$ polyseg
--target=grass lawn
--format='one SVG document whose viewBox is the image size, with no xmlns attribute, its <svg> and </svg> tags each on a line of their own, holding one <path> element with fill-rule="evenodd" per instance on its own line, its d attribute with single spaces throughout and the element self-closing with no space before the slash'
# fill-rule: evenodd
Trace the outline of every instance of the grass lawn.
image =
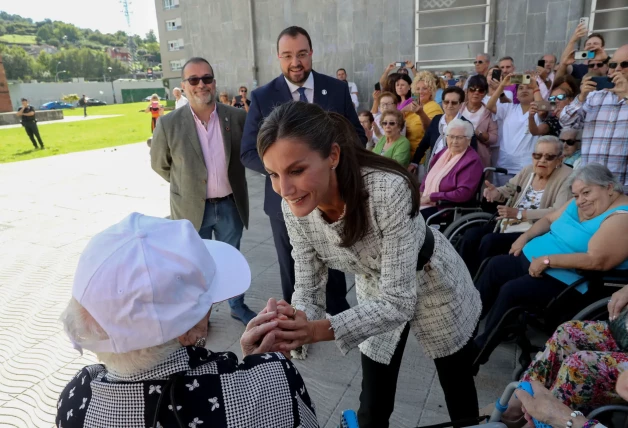
<svg viewBox="0 0 628 428">
<path fill-rule="evenodd" d="M 0 163 L 13 162 L 56 155 L 135 143 L 147 140 L 151 136 L 150 127 L 150 113 L 139 112 L 149 104 L 145 102 L 92 107 L 88 107 L 88 115 L 123 115 L 118 117 L 69 122 L 65 123 L 61 122 L 42 125 L 47 122 L 39 122 L 39 131 L 46 149 L 36 151 L 22 127 L 6 129 L 0 128 Z M 64 110 L 64 116 L 83 116 L 83 110 L 78 108 L 73 110 Z"/>
<path fill-rule="evenodd" d="M 5 34 L 5 35 L 0 36 L 0 42 L 4 42 L 14 44 L 24 44 L 26 45 L 37 44 L 36 40 L 36 36 L 32 35 Z"/>
</svg>

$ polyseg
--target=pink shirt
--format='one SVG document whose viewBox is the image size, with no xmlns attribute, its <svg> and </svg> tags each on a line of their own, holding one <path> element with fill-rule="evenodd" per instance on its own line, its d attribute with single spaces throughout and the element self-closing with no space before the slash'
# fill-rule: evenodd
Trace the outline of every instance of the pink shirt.
<svg viewBox="0 0 628 428">
<path fill-rule="evenodd" d="M 208 174 L 206 181 L 207 185 L 207 198 L 219 198 L 227 196 L 233 193 L 228 177 L 228 170 L 224 146 L 219 117 L 215 109 L 211 114 L 208 122 L 205 126 L 190 107 L 195 122 L 198 138 L 200 143 Z"/>
</svg>

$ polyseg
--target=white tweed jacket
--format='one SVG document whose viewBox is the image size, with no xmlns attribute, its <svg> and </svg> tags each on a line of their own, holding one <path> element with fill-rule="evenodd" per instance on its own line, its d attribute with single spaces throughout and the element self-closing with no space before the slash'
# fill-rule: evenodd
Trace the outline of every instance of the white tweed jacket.
<svg viewBox="0 0 628 428">
<path fill-rule="evenodd" d="M 350 248 L 340 247 L 344 219 L 328 225 L 318 208 L 307 216 L 299 218 L 293 215 L 285 200 L 282 205 L 287 228 L 293 248 L 296 280 L 292 303 L 312 320 L 325 318 L 325 289 L 328 267 L 355 274 L 358 305 L 330 318 L 336 342 L 343 355 L 358 345 L 362 353 L 373 360 L 385 364 L 389 363 L 406 323 L 410 321 L 411 329 L 430 358 L 449 356 L 463 347 L 474 332 L 481 310 L 480 296 L 463 261 L 442 234 L 434 230 L 435 250 L 429 264 L 432 269 L 416 272 L 418 252 L 424 241 L 425 223 L 421 215 L 411 218 L 411 190 L 403 177 L 393 173 L 364 169 L 363 176 L 369 196 L 366 201 L 370 225 L 365 237 Z"/>
</svg>

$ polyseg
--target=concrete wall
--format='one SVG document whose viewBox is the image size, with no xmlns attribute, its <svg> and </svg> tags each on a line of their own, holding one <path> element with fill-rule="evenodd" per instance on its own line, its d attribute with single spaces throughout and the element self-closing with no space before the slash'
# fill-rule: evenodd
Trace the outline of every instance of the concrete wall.
<svg viewBox="0 0 628 428">
<path fill-rule="evenodd" d="M 41 122 L 57 120 L 62 120 L 64 117 L 63 110 L 41 110 L 36 112 L 35 117 L 38 122 Z M 21 123 L 21 119 L 13 112 L 8 113 L 0 113 L 0 126 L 9 125 L 15 125 Z"/>
<path fill-rule="evenodd" d="M 262 85 L 280 74 L 276 50 L 276 38 L 281 30 L 291 25 L 298 25 L 307 29 L 313 40 L 314 70 L 331 75 L 340 67 L 347 69 L 349 79 L 357 84 L 362 108 L 369 107 L 374 84 L 388 63 L 407 59 L 415 60 L 415 0 L 253 0 L 254 46 L 258 71 L 257 76 L 258 84 Z M 181 0 L 181 7 L 177 9 L 181 13 L 187 56 L 203 56 L 214 65 L 219 90 L 227 90 L 232 97 L 241 84 L 250 88 L 254 86 L 253 59 L 249 22 L 248 0 Z M 496 7 L 490 40 L 489 51 L 494 59 L 506 55 L 512 56 L 519 70 L 533 68 L 544 53 L 560 54 L 583 12 L 588 16 L 591 0 L 492 0 L 491 4 Z M 450 7 L 465 5 L 468 1 L 454 0 Z"/>
<path fill-rule="evenodd" d="M 86 95 L 90 98 L 94 98 L 102 100 L 109 104 L 113 104 L 113 93 L 115 92 L 116 100 L 119 104 L 122 100 L 121 89 L 158 88 L 162 88 L 163 84 L 161 80 L 156 80 L 152 81 L 113 81 L 113 91 L 111 82 L 90 82 L 72 83 L 68 82 L 50 83 L 23 83 L 9 84 L 9 90 L 13 106 L 15 111 L 19 107 L 21 98 L 27 98 L 31 104 L 37 108 L 42 104 L 51 101 L 60 100 L 63 95 L 71 94 Z"/>
</svg>

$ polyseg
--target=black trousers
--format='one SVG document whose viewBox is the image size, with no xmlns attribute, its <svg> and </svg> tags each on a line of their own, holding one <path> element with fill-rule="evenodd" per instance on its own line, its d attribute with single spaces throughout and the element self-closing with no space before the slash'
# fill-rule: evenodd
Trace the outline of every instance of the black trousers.
<svg viewBox="0 0 628 428">
<path fill-rule="evenodd" d="M 376 362 L 363 354 L 361 356 L 363 380 L 358 413 L 358 420 L 360 428 L 389 428 L 389 419 L 394 409 L 395 397 L 399 370 L 409 331 L 409 324 L 407 324 L 402 334 L 394 354 L 388 365 Z M 449 416 L 452 421 L 471 418 L 479 416 L 477 394 L 474 382 L 472 364 L 474 360 L 473 342 L 471 337 L 463 348 L 451 355 L 434 359 L 435 365 L 444 394 Z"/>
<path fill-rule="evenodd" d="M 87 107 L 86 103 L 83 107 L 84 111 L 84 117 L 88 116 L 87 115 L 87 111 L 86 113 Z"/>
<path fill-rule="evenodd" d="M 39 143 L 39 146 L 43 149 L 44 145 L 40 136 L 37 124 L 36 122 L 25 122 L 23 124 L 24 128 L 34 147 L 37 148 L 37 143 L 35 137 Z"/>
<path fill-rule="evenodd" d="M 294 261 L 291 254 L 292 250 L 285 222 L 281 219 L 270 216 L 270 222 L 278 258 L 283 296 L 284 300 L 290 303 L 294 289 L 295 280 Z M 333 269 L 329 269 L 326 290 L 326 311 L 331 315 L 335 315 L 349 308 L 350 307 L 346 299 L 346 282 L 344 273 Z"/>
<path fill-rule="evenodd" d="M 548 275 L 544 275 L 540 277 L 532 277 L 527 273 L 531 262 L 522 254 L 516 257 L 511 255 L 497 256 L 491 259 L 476 284 L 481 296 L 483 311 L 482 316 L 487 317 L 484 332 L 475 339 L 476 346 L 481 349 L 486 343 L 489 336 L 497 327 L 500 321 L 507 311 L 516 306 L 522 306 L 532 308 L 538 307 L 543 308 L 555 297 L 566 288 L 566 284 Z M 573 304 L 580 305 L 585 303 L 588 296 L 575 292 Z"/>
<path fill-rule="evenodd" d="M 490 222 L 484 225 L 472 228 L 466 231 L 463 237 L 459 250 L 460 255 L 464 261 L 472 277 L 475 275 L 482 261 L 489 257 L 500 255 L 508 254 L 512 245 L 522 233 L 493 233 L 495 222 Z"/>
</svg>

